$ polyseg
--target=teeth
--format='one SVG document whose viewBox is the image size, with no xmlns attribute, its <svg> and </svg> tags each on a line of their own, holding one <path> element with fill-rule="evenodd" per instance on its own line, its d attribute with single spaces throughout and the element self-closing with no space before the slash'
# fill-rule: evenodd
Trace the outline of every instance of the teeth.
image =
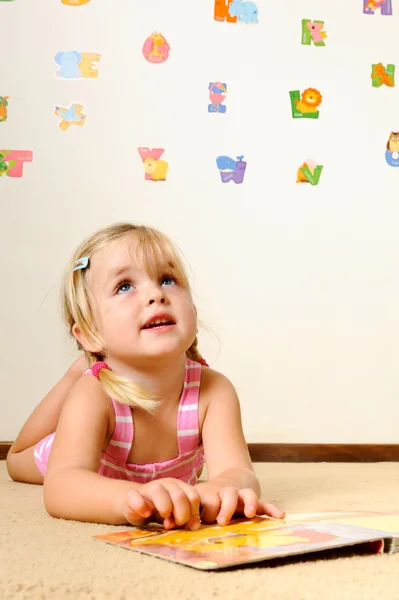
<svg viewBox="0 0 399 600">
<path fill-rule="evenodd" d="M 153 321 L 147 325 L 146 326 L 147 328 L 158 325 L 167 324 L 171 323 L 172 322 L 166 319 L 158 319 Z"/>
</svg>

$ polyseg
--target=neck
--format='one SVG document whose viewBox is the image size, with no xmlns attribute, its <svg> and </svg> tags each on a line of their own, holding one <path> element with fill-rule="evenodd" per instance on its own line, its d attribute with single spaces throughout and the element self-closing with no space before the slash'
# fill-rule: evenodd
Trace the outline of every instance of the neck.
<svg viewBox="0 0 399 600">
<path fill-rule="evenodd" d="M 134 367 L 125 362 L 112 357 L 107 357 L 105 360 L 109 366 L 115 373 L 133 380 L 138 384 L 148 391 L 152 398 L 160 401 L 164 405 L 176 402 L 180 397 L 184 381 L 186 357 L 185 352 L 178 358 L 175 357 L 166 359 L 161 359 L 157 358 L 144 360 L 139 366 L 136 362 Z"/>
</svg>

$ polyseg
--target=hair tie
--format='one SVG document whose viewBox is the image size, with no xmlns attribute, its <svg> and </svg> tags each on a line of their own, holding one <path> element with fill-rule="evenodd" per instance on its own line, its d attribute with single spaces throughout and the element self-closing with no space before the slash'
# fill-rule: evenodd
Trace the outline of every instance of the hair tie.
<svg viewBox="0 0 399 600">
<path fill-rule="evenodd" d="M 109 366 L 105 362 L 99 361 L 100 362 L 96 362 L 91 368 L 91 371 L 94 376 L 98 379 L 99 379 L 99 372 L 103 369 L 111 370 Z"/>
<path fill-rule="evenodd" d="M 202 358 L 198 360 L 198 363 L 204 366 L 209 367 L 209 365 L 204 358 Z"/>
</svg>

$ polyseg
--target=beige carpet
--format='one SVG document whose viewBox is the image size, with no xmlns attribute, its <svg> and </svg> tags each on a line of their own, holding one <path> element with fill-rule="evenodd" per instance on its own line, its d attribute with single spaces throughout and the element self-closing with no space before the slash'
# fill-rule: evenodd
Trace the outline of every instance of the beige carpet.
<svg viewBox="0 0 399 600">
<path fill-rule="evenodd" d="M 266 563 L 241 569 L 209 573 L 178 565 L 93 540 L 91 535 L 121 528 L 57 520 L 47 516 L 42 503 L 42 488 L 9 481 L 4 460 L 0 465 L 0 600 L 31 599 L 71 600 L 80 599 L 101 600 L 155 599 L 170 600 L 206 599 L 253 600 L 354 600 L 399 600 L 399 554 L 301 562 L 270 568 Z M 317 464 L 257 464 L 256 469 L 268 498 L 290 511 L 299 511 L 347 509 L 395 510 L 399 508 L 399 463 L 383 463 L 363 465 L 321 463 Z"/>
</svg>

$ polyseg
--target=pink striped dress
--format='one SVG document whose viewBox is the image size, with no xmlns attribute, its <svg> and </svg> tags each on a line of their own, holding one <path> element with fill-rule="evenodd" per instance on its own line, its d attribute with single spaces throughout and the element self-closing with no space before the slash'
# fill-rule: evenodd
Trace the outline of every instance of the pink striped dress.
<svg viewBox="0 0 399 600">
<path fill-rule="evenodd" d="M 200 444 L 199 419 L 198 407 L 201 373 L 201 365 L 196 362 L 186 359 L 184 386 L 180 400 L 177 419 L 178 456 L 167 461 L 149 464 L 134 464 L 126 462 L 133 442 L 134 432 L 134 425 L 130 406 L 121 403 L 111 398 L 115 412 L 115 428 L 107 449 L 101 453 L 100 465 L 98 473 L 107 477 L 143 483 L 166 477 L 179 479 L 193 485 L 197 484 L 198 474 L 205 461 L 202 441 Z M 53 432 L 38 443 L 35 448 L 34 453 L 35 462 L 40 472 L 45 476 L 48 460 L 55 435 Z M 86 373 L 92 373 L 90 368 Z"/>
</svg>

